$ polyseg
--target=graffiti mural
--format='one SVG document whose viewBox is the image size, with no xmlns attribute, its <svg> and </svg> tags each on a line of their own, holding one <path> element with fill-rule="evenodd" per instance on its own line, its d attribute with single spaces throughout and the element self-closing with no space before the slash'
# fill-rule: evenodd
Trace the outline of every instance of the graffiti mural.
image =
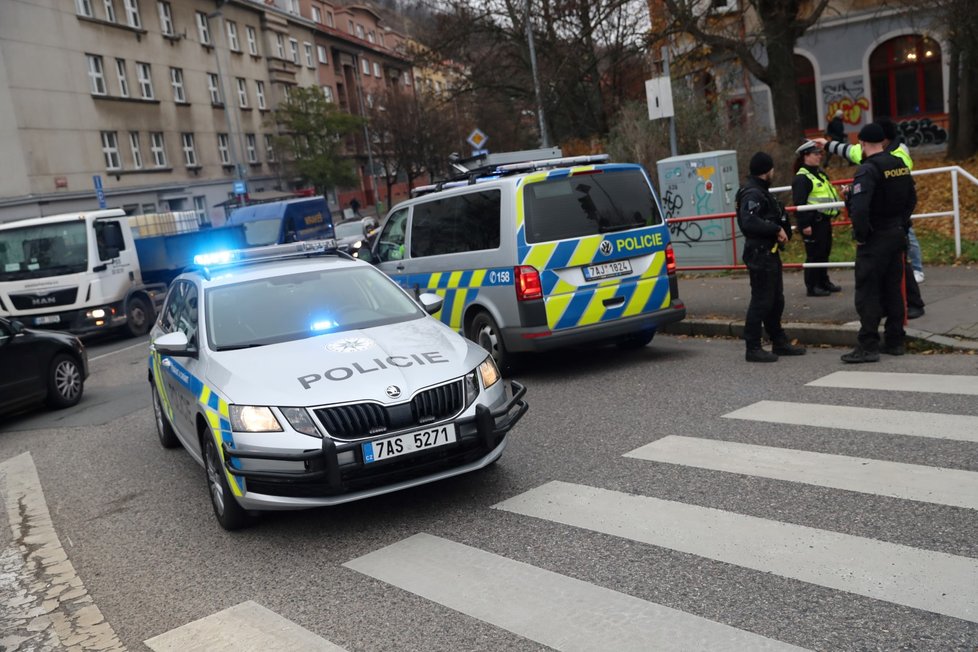
<svg viewBox="0 0 978 652">
<path fill-rule="evenodd" d="M 938 125 L 933 123 L 929 118 L 918 119 L 905 121 L 896 124 L 904 143 L 909 147 L 916 147 L 922 145 L 932 144 L 939 145 L 946 143 L 947 139 L 947 133 L 943 128 Z"/>
<path fill-rule="evenodd" d="M 843 121 L 850 125 L 857 125 L 861 123 L 865 113 L 870 107 L 869 99 L 864 95 L 865 91 L 863 80 L 858 77 L 838 82 L 823 84 L 822 89 L 827 121 L 831 120 L 837 110 L 841 110 L 843 114 Z"/>
</svg>

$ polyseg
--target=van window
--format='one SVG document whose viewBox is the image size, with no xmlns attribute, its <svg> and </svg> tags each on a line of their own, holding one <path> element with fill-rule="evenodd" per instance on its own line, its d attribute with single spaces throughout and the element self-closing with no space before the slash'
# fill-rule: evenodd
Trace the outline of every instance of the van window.
<svg viewBox="0 0 978 652">
<path fill-rule="evenodd" d="M 661 224 L 662 218 L 648 182 L 640 170 L 626 170 L 564 177 L 528 184 L 524 190 L 526 241 L 532 243 L 579 237 L 652 225 Z"/>
<path fill-rule="evenodd" d="M 498 248 L 500 243 L 500 215 L 501 193 L 498 189 L 473 193 L 441 199 L 415 205 L 412 224 L 411 257 L 419 257 Z"/>
<path fill-rule="evenodd" d="M 404 254 L 405 231 L 408 213 L 408 208 L 399 210 L 391 215 L 385 224 L 382 232 L 378 240 L 377 253 L 378 262 L 383 262 L 402 259 Z"/>
</svg>

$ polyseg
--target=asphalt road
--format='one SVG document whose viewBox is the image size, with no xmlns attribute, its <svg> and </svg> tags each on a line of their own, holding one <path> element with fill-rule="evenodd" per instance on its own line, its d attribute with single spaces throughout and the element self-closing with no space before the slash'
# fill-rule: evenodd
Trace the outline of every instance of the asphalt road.
<svg viewBox="0 0 978 652">
<path fill-rule="evenodd" d="M 661 336 L 640 353 L 607 349 L 563 352 L 532 358 L 518 377 L 528 388 L 529 412 L 513 432 L 501 462 L 489 470 L 384 497 L 328 509 L 265 515 L 252 529 L 231 534 L 220 529 L 212 515 L 202 471 L 183 450 L 164 451 L 157 443 L 146 381 L 146 345 L 129 339 L 91 344 L 92 373 L 81 405 L 64 412 L 37 412 L 0 421 L 0 462 L 30 451 L 57 534 L 84 585 L 122 642 L 131 650 L 145 649 L 142 641 L 250 599 L 347 650 L 538 650 L 554 640 L 480 615 L 470 615 L 370 576 L 373 558 L 343 565 L 423 533 L 579 581 L 583 590 L 596 586 L 777 641 L 816 650 L 968 650 L 978 649 L 978 610 L 971 611 L 975 597 L 947 591 L 948 609 L 909 607 L 915 598 L 872 597 L 874 581 L 864 590 L 834 588 L 818 574 L 803 580 L 793 573 L 824 551 L 809 543 L 781 570 L 732 560 L 735 535 L 752 535 L 743 525 L 718 526 L 692 546 L 717 544 L 717 554 L 691 552 L 685 544 L 650 543 L 624 533 L 635 523 L 626 522 L 617 530 L 568 524 L 560 518 L 534 517 L 502 503 L 553 482 L 610 491 L 613 505 L 631 495 L 762 519 L 750 523 L 851 535 L 845 539 L 907 554 L 923 553 L 969 570 L 978 567 L 978 509 L 968 508 L 623 456 L 668 435 L 698 438 L 978 472 L 978 441 L 945 438 L 935 416 L 933 432 L 919 436 L 881 432 L 854 421 L 851 429 L 723 417 L 762 400 L 862 407 L 978 417 L 974 395 L 805 386 L 842 368 L 838 349 L 818 349 L 768 365 L 746 365 L 741 342 Z M 891 357 L 860 371 L 978 376 L 977 357 L 956 354 Z M 701 649 L 695 626 L 683 626 L 648 643 L 648 650 L 673 640 L 679 649 Z M 842 581 L 860 582 L 870 555 L 827 555 L 825 562 L 850 567 Z M 484 594 L 495 572 L 457 582 L 458 601 Z M 651 532 L 651 537 L 685 531 L 683 524 Z M 605 649 L 621 649 L 610 638 Z M 600 604 L 577 605 L 586 612 Z M 605 624 L 614 633 L 622 623 Z"/>
</svg>

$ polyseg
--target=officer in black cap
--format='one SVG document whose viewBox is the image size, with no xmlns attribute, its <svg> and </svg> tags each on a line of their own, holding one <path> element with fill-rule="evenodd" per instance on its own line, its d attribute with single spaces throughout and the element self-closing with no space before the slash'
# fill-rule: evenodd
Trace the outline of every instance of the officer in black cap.
<svg viewBox="0 0 978 652">
<path fill-rule="evenodd" d="M 805 354 L 805 348 L 791 344 L 781 324 L 784 302 L 782 268 L 779 251 L 790 238 L 791 227 L 783 207 L 768 191 L 774 174 L 774 161 L 766 152 L 756 152 L 749 163 L 750 175 L 738 191 L 736 199 L 738 225 L 745 237 L 743 260 L 749 271 L 751 297 L 745 320 L 744 337 L 746 344 L 746 360 L 750 362 L 775 362 L 780 356 Z M 772 352 L 764 350 L 761 345 L 762 324 L 772 342 Z"/>
<path fill-rule="evenodd" d="M 901 356 L 904 352 L 906 305 L 903 293 L 907 236 L 917 199 L 911 171 L 904 161 L 884 149 L 885 134 L 881 126 L 874 122 L 862 127 L 859 138 L 863 153 L 863 160 L 856 173 L 846 201 L 857 246 L 855 266 L 855 305 L 861 322 L 856 349 L 840 358 L 847 363 L 877 362 L 881 352 Z M 883 346 L 880 346 L 879 323 L 886 316 Z"/>
</svg>

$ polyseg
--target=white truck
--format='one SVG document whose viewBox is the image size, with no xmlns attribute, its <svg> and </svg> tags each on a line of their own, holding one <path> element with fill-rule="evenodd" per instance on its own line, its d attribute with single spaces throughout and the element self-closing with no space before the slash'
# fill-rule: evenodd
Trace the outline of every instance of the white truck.
<svg viewBox="0 0 978 652">
<path fill-rule="evenodd" d="M 241 229 L 218 228 L 167 234 L 151 233 L 152 237 L 134 238 L 134 227 L 144 230 L 144 225 L 130 223 L 130 219 L 120 208 L 39 217 L 0 224 L 0 314 L 32 328 L 50 328 L 85 335 L 122 329 L 134 337 L 148 332 L 162 303 L 168 282 L 203 249 L 241 247 L 243 236 Z"/>
</svg>

